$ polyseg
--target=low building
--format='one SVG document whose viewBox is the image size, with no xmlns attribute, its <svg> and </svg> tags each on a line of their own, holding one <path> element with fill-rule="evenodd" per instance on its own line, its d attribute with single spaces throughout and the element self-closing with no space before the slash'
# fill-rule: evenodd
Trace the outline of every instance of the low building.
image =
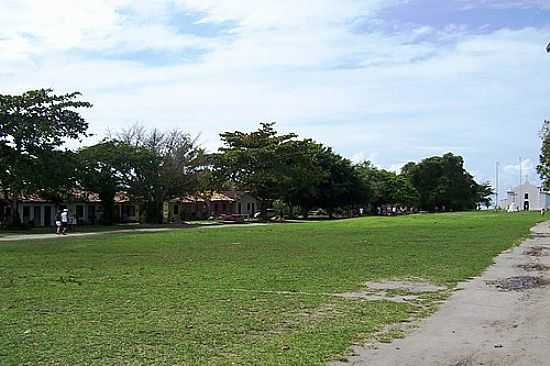
<svg viewBox="0 0 550 366">
<path fill-rule="evenodd" d="M 256 196 L 249 192 L 243 191 L 225 191 L 224 195 L 234 200 L 233 212 L 238 215 L 243 215 L 248 218 L 253 218 L 256 212 L 260 210 L 261 206 L 261 202 Z"/>
<path fill-rule="evenodd" d="M 132 198 L 127 192 L 117 192 L 114 198 L 115 204 L 114 202 L 113 222 L 118 223 L 135 223 L 142 222 L 143 220 L 144 204 L 137 199 Z"/>
<path fill-rule="evenodd" d="M 164 222 L 169 223 L 181 221 L 223 217 L 232 216 L 242 219 L 246 219 L 253 218 L 255 213 L 260 209 L 261 201 L 249 192 L 235 191 L 226 191 L 222 192 L 212 192 L 192 195 L 188 195 L 172 199 L 164 203 L 163 212 Z"/>
<path fill-rule="evenodd" d="M 186 196 L 175 198 L 164 203 L 164 221 L 168 223 L 189 220 L 207 219 L 209 215 L 208 205 L 205 199 L 198 195 L 186 195 Z"/>
<path fill-rule="evenodd" d="M 37 226 L 54 226 L 57 213 L 64 209 L 68 209 L 70 213 L 71 223 L 79 225 L 92 225 L 101 223 L 103 216 L 103 206 L 98 194 L 96 193 L 84 191 L 73 191 L 63 200 L 54 200 L 40 194 L 32 194 L 22 196 L 15 201 L 4 199 L 0 202 L 0 222 L 8 224 L 13 220 L 12 209 L 16 210 L 19 221 L 24 225 Z M 120 192 L 115 195 L 115 202 L 113 216 L 113 222 L 120 223 L 136 222 L 140 221 L 140 204 L 134 201 L 124 192 Z"/>
<path fill-rule="evenodd" d="M 506 199 L 500 201 L 499 206 L 501 209 L 515 211 L 539 211 L 542 209 L 550 209 L 550 192 L 546 192 L 540 187 L 534 185 L 528 182 L 526 182 L 507 192 Z"/>
<path fill-rule="evenodd" d="M 15 208 L 21 223 L 25 225 L 38 226 L 51 226 L 55 225 L 55 218 L 57 210 L 57 204 L 53 201 L 36 194 L 22 196 L 16 203 Z"/>
<path fill-rule="evenodd" d="M 206 194 L 205 197 L 207 203 L 208 211 L 208 216 L 217 218 L 222 216 L 233 215 L 235 212 L 235 200 L 228 196 L 223 193 L 217 192 L 211 192 L 213 193 Z"/>
<path fill-rule="evenodd" d="M 68 200 L 63 202 L 58 205 L 59 209 L 67 208 L 71 214 L 75 224 L 82 225 L 93 225 L 101 222 L 101 219 L 103 215 L 103 207 L 98 194 L 96 193 L 84 191 L 74 191 Z"/>
</svg>

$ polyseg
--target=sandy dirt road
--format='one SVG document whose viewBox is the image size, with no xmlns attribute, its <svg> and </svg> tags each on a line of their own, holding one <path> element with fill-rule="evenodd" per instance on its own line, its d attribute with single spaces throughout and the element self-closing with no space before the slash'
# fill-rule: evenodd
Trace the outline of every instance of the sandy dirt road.
<svg viewBox="0 0 550 366">
<path fill-rule="evenodd" d="M 390 344 L 381 344 L 355 348 L 347 363 L 338 362 L 332 365 L 399 366 L 468 366 L 472 365 L 503 366 L 527 366 L 550 365 L 550 261 L 550 223 L 546 222 L 533 228 L 531 238 L 525 241 L 521 245 L 503 253 L 496 258 L 496 263 L 485 271 L 482 276 L 463 284 L 433 316 L 421 323 L 420 327 L 405 338 L 397 340 Z"/>
<path fill-rule="evenodd" d="M 63 240 L 64 239 L 114 234 L 156 233 L 183 230 L 187 230 L 199 228 L 205 229 L 214 229 L 238 227 L 248 227 L 269 225 L 262 223 L 249 223 L 245 224 L 210 224 L 202 226 L 191 227 L 145 228 L 121 229 L 108 231 L 88 232 L 71 232 L 66 235 L 56 235 L 55 233 L 37 234 L 32 234 L 8 235 L 4 237 L 0 237 L 0 242 L 9 242 L 34 240 L 55 239 Z"/>
</svg>

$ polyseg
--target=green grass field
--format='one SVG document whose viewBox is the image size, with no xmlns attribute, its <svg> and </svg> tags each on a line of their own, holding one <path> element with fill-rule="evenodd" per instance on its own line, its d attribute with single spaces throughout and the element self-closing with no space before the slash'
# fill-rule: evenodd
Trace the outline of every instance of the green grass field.
<svg viewBox="0 0 550 366">
<path fill-rule="evenodd" d="M 343 355 L 352 343 L 384 338 L 382 331 L 385 325 L 403 321 L 422 313 L 418 306 L 380 301 L 345 300 L 330 295 L 361 288 L 367 280 L 394 278 L 417 277 L 452 286 L 459 281 L 480 274 L 497 254 L 518 242 L 541 217 L 533 214 L 464 213 L 385 218 L 367 218 L 339 221 L 246 227 L 183 230 L 153 234 L 108 234 L 94 237 L 0 244 L 0 365 L 223 365 L 227 364 L 264 365 L 322 365 Z"/>
</svg>

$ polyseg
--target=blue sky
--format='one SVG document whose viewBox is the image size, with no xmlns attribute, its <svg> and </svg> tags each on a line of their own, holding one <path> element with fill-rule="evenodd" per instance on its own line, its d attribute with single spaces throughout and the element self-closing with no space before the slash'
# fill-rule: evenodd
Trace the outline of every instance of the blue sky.
<svg viewBox="0 0 550 366">
<path fill-rule="evenodd" d="M 502 191 L 519 181 L 519 156 L 531 181 L 537 181 L 535 168 L 539 149 L 538 131 L 545 119 L 550 119 L 550 56 L 543 51 L 550 38 L 550 0 L 300 0 L 110 0 L 80 1 L 0 0 L 0 93 L 15 93 L 34 88 L 51 87 L 60 92 L 78 90 L 96 106 L 86 114 L 95 135 L 89 144 L 109 130 L 121 129 L 137 122 L 151 127 L 184 129 L 197 136 L 211 151 L 218 146 L 220 131 L 254 129 L 259 121 L 277 121 L 281 130 L 294 131 L 332 146 L 340 153 L 356 161 L 367 159 L 384 168 L 397 169 L 407 162 L 450 151 L 465 157 L 467 167 L 480 180 L 493 180 L 496 161 L 502 162 Z"/>
</svg>

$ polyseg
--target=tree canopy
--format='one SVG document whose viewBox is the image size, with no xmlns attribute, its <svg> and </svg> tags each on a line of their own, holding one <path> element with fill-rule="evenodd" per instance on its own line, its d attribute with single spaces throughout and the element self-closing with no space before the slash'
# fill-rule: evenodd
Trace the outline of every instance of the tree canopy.
<svg viewBox="0 0 550 366">
<path fill-rule="evenodd" d="M 128 190 L 134 178 L 135 172 L 135 167 L 139 164 L 141 155 L 138 149 L 131 145 L 117 140 L 105 140 L 97 144 L 80 149 L 77 156 L 78 160 L 77 175 L 77 179 L 80 187 L 86 190 L 98 193 L 99 197 L 103 204 L 103 224 L 111 225 L 115 196 L 116 192 Z"/>
<path fill-rule="evenodd" d="M 194 193 L 200 188 L 206 165 L 204 149 L 199 145 L 196 138 L 192 138 L 191 135 L 180 130 L 174 130 L 167 132 L 163 132 L 157 129 L 148 130 L 140 126 L 135 126 L 127 130 L 123 131 L 118 135 L 117 139 L 134 148 L 137 154 L 134 160 L 133 179 L 128 183 L 130 192 L 144 201 L 145 207 L 145 218 L 148 223 L 161 223 L 163 218 L 163 203 L 169 199 L 190 193 Z"/>
<path fill-rule="evenodd" d="M 370 202 L 374 208 L 384 205 L 398 205 L 408 207 L 417 207 L 419 199 L 419 193 L 406 176 L 397 174 L 397 173 L 374 167 L 371 162 L 367 161 L 357 165 L 356 169 L 363 182 L 368 186 L 371 194 Z"/>
<path fill-rule="evenodd" d="M 363 183 L 356 174 L 351 162 L 337 154 L 331 149 L 310 139 L 298 140 L 295 134 L 279 134 L 275 129 L 275 123 L 262 123 L 259 129 L 249 133 L 237 132 L 226 132 L 221 135 L 223 145 L 218 152 L 209 156 L 214 176 L 218 182 L 229 183 L 237 189 L 249 191 L 265 199 L 272 200 L 281 200 L 291 206 L 299 206 L 305 214 L 312 208 L 325 208 L 331 215 L 336 208 L 348 206 L 363 201 L 366 194 Z"/>
<path fill-rule="evenodd" d="M 79 109 L 90 108 L 92 104 L 80 100 L 81 95 L 77 92 L 59 95 L 54 94 L 51 89 L 41 89 L 26 92 L 20 95 L 0 95 L 0 185 L 5 193 L 15 197 L 25 191 L 30 192 L 41 190 L 52 190 L 61 189 L 70 175 L 71 167 L 65 164 L 71 161 L 71 153 L 58 150 L 68 139 L 77 139 L 86 136 L 88 124 L 80 114 Z"/>
<path fill-rule="evenodd" d="M 492 191 L 485 186 L 481 189 L 480 185 L 476 182 L 471 174 L 465 170 L 463 158 L 449 153 L 442 156 L 436 156 L 425 159 L 418 163 L 409 163 L 404 166 L 402 170 L 403 175 L 409 178 L 412 184 L 419 193 L 419 203 L 420 207 L 426 210 L 451 210 L 458 211 L 463 210 L 476 209 L 480 203 L 487 200 Z"/>
</svg>

